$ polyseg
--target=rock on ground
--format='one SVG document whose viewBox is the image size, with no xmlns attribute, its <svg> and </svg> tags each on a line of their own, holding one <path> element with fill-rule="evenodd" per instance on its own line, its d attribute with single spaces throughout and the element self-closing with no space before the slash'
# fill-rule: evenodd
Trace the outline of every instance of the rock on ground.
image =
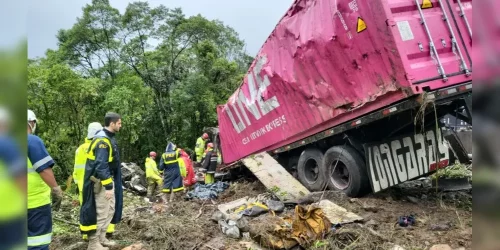
<svg viewBox="0 0 500 250">
<path fill-rule="evenodd" d="M 440 245 L 435 245 L 430 248 L 429 250 L 453 250 L 449 245 L 445 244 L 438 244 Z"/>
</svg>

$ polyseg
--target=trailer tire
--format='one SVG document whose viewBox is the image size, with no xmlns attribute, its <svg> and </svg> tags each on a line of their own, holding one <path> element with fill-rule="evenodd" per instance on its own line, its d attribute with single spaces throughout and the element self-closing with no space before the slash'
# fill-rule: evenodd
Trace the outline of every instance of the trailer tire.
<svg viewBox="0 0 500 250">
<path fill-rule="evenodd" d="M 350 146 L 334 146 L 326 151 L 324 157 L 322 164 L 323 174 L 330 189 L 338 190 L 343 192 L 350 197 L 358 197 L 363 195 L 370 191 L 369 179 L 367 174 L 365 161 L 355 149 Z"/>
<path fill-rule="evenodd" d="M 321 170 L 321 166 L 323 159 L 323 153 L 319 150 L 315 148 L 308 148 L 303 151 L 300 156 L 298 160 L 297 167 L 297 171 L 298 179 L 305 187 L 311 191 L 320 191 L 326 187 L 326 181 L 324 176 Z"/>
</svg>

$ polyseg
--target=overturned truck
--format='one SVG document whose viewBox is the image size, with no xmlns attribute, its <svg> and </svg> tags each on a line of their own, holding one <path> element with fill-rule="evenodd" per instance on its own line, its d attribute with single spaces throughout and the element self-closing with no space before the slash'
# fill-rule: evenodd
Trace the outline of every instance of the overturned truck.
<svg viewBox="0 0 500 250">
<path fill-rule="evenodd" d="M 402 0 L 396 1 L 374 0 L 296 0 L 281 19 L 258 53 L 241 85 L 225 104 L 218 107 L 219 132 L 216 141 L 222 153 L 223 161 L 228 167 L 233 167 L 244 158 L 259 152 L 267 152 L 289 171 L 295 173 L 299 181 L 311 191 L 323 190 L 327 187 L 343 191 L 350 196 L 360 196 L 370 192 L 376 192 L 409 180 L 427 175 L 438 169 L 453 164 L 456 159 L 467 161 L 443 138 L 452 134 L 451 130 L 446 130 L 441 120 L 445 115 L 450 114 L 472 125 L 471 103 L 472 91 L 472 0 Z"/>
</svg>

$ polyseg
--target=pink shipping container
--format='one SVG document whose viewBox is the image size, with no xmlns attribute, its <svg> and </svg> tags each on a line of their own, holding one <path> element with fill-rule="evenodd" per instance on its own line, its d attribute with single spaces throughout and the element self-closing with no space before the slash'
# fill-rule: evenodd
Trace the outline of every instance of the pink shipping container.
<svg viewBox="0 0 500 250">
<path fill-rule="evenodd" d="M 221 146 L 224 163 L 231 163 L 257 152 L 270 151 L 366 114 L 420 93 L 472 81 L 472 0 L 296 0 L 278 24 L 259 52 L 242 84 L 224 105 L 217 107 Z"/>
</svg>

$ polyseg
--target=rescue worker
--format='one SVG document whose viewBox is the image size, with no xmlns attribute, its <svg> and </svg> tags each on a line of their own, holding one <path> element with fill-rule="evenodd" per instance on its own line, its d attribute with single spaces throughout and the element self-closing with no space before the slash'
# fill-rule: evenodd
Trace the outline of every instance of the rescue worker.
<svg viewBox="0 0 500 250">
<path fill-rule="evenodd" d="M 87 152 L 90 146 L 90 144 L 95 135 L 103 128 L 101 124 L 97 122 L 94 122 L 89 124 L 86 138 L 85 143 L 79 146 L 75 153 L 75 162 L 73 175 L 73 179 L 78 189 L 80 206 L 82 205 L 83 183 L 84 182 L 85 166 L 87 159 Z M 115 226 L 112 222 L 108 227 L 107 232 L 107 236 L 110 237 L 113 233 L 115 229 Z M 82 237 L 86 241 L 88 238 L 87 234 L 83 234 Z"/>
<path fill-rule="evenodd" d="M 194 171 L 192 162 L 188 154 L 183 150 L 181 150 L 181 158 L 183 161 L 185 166 L 186 172 L 186 176 L 184 177 L 183 178 L 184 187 L 186 188 L 195 184 L 196 183 L 196 179 Z"/>
<path fill-rule="evenodd" d="M 24 168 L 26 161 L 21 151 L 19 146 L 8 133 L 10 132 L 11 118 L 7 109 L 0 107 L 0 178 L 3 178 L 0 182 L 0 201 L 6 203 L 0 209 L 0 227 L 1 249 L 26 249 L 26 236 L 24 233 L 26 229 L 26 211 L 25 205 L 27 184 L 26 181 L 26 169 Z"/>
<path fill-rule="evenodd" d="M 27 168 L 28 176 L 27 206 L 28 234 L 27 242 L 28 244 L 28 249 L 36 250 L 43 249 L 49 249 L 52 237 L 52 224 L 51 195 L 52 197 L 52 202 L 56 208 L 60 205 L 63 197 L 63 193 L 54 176 L 52 169 L 55 163 L 53 159 L 49 154 L 43 142 L 38 136 L 34 135 L 36 129 L 37 121 L 35 114 L 32 110 L 28 110 L 28 160 Z"/>
<path fill-rule="evenodd" d="M 73 179 L 78 188 L 80 205 L 81 205 L 82 201 L 83 182 L 85 171 L 85 166 L 87 159 L 87 152 L 90 146 L 90 144 L 96 133 L 102 130 L 102 125 L 97 122 L 93 122 L 88 125 L 87 136 L 84 143 L 79 146 L 75 152 L 75 161 L 73 175 Z"/>
<path fill-rule="evenodd" d="M 155 160 L 157 155 L 156 152 L 150 152 L 148 157 L 145 161 L 146 177 L 148 184 L 147 197 L 151 201 L 155 193 L 155 190 L 159 192 L 161 191 L 162 183 L 162 178 L 158 170 L 156 161 Z"/>
<path fill-rule="evenodd" d="M 200 164 L 203 158 L 203 154 L 205 150 L 205 144 L 209 137 L 207 133 L 204 133 L 202 136 L 197 139 L 195 148 L 196 158 L 196 162 Z"/>
<path fill-rule="evenodd" d="M 120 222 L 122 214 L 123 194 L 121 175 L 120 158 L 118 147 L 115 137 L 115 134 L 120 131 L 122 121 L 120 115 L 110 112 L 105 115 L 105 128 L 97 133 L 94 137 L 87 153 L 87 159 L 85 171 L 83 187 L 82 206 L 80 212 L 80 233 L 89 235 L 89 242 L 88 249 L 107 250 L 108 248 L 102 246 L 114 246 L 116 243 L 106 238 L 106 231 L 111 223 L 114 225 Z"/>
<path fill-rule="evenodd" d="M 172 202 L 174 197 L 174 193 L 184 190 L 183 181 L 182 179 L 179 160 L 180 160 L 180 150 L 176 148 L 176 145 L 171 142 L 169 142 L 166 148 L 165 153 L 164 152 L 160 161 L 159 169 L 164 171 L 163 190 L 162 188 L 164 202 L 167 203 L 167 193 L 170 193 L 170 202 Z"/>
<path fill-rule="evenodd" d="M 203 161 L 203 169 L 206 173 L 205 174 L 205 184 L 210 184 L 215 182 L 214 176 L 216 171 L 218 159 L 218 155 L 216 151 L 214 151 L 214 148 L 213 143 L 208 143 L 207 148 L 207 152 L 205 157 Z"/>
</svg>

